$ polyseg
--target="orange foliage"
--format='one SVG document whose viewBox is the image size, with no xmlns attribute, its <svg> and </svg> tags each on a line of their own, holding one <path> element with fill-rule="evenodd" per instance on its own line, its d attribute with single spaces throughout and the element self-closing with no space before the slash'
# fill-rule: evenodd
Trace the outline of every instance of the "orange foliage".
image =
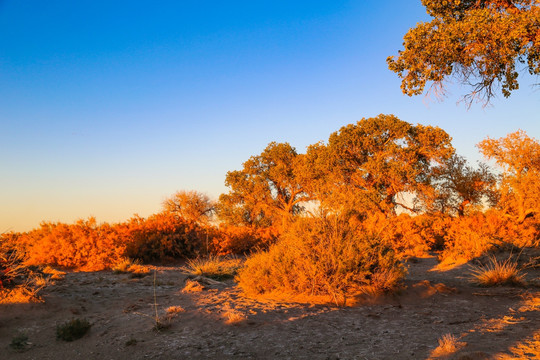
<svg viewBox="0 0 540 360">
<path fill-rule="evenodd" d="M 266 248 L 277 240 L 279 230 L 274 227 L 261 227 L 245 226 L 223 225 L 213 231 L 212 238 L 212 251 L 219 255 L 236 254 L 244 254 L 256 249 Z"/>
<path fill-rule="evenodd" d="M 455 218 L 450 221 L 446 229 L 445 242 L 445 248 L 441 255 L 443 262 L 450 262 L 463 263 L 479 256 L 496 247 L 514 246 L 521 247 L 539 245 L 539 230 L 536 224 L 529 220 L 519 224 L 497 211 L 492 210 L 485 213 L 476 213 L 466 217 Z"/>
<path fill-rule="evenodd" d="M 94 217 L 87 220 L 80 220 L 72 225 L 57 223 L 42 223 L 40 228 L 20 236 L 21 245 L 26 253 L 25 260 L 26 265 L 52 265 L 88 271 L 101 270 L 109 268 L 121 259 L 125 251 L 125 247 L 120 239 L 119 235 L 112 226 L 107 224 L 97 225 Z"/>
<path fill-rule="evenodd" d="M 177 258 L 182 258 L 194 256 L 200 252 L 202 248 L 203 240 L 206 236 L 202 227 L 193 222 L 188 221 L 172 213 L 161 213 L 150 216 L 146 219 L 137 216 L 131 219 L 127 223 L 119 225 L 123 232 L 126 243 L 126 255 L 132 258 L 136 258 L 146 261 L 165 261 Z"/>
<path fill-rule="evenodd" d="M 398 258 L 415 256 L 420 257 L 427 255 L 429 251 L 441 246 L 444 238 L 444 227 L 449 218 L 445 216 L 424 215 L 412 216 L 405 214 L 400 214 L 399 216 L 387 218 L 383 215 L 372 215 L 360 224 L 365 232 L 377 234 L 382 239 L 391 245 Z"/>
</svg>

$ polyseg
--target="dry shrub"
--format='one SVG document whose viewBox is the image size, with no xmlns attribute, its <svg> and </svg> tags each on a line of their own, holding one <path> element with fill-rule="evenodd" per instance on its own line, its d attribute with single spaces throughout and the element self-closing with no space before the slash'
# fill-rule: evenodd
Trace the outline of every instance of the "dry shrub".
<svg viewBox="0 0 540 360">
<path fill-rule="evenodd" d="M 72 225 L 57 223 L 42 223 L 40 228 L 21 235 L 21 240 L 25 253 L 25 264 L 30 265 L 50 265 L 78 269 L 84 271 L 95 271 L 109 268 L 121 259 L 125 251 L 125 247 L 118 234 L 113 227 L 107 224 L 97 225 L 94 217 L 87 220 L 81 220 Z"/>
<path fill-rule="evenodd" d="M 153 215 L 146 219 L 138 217 L 132 218 L 128 223 L 123 226 L 127 236 L 127 244 L 126 255 L 132 258 L 140 259 L 145 262 L 160 261 L 166 261 L 174 259 L 192 257 L 198 254 L 201 250 L 205 233 L 201 227 L 195 223 L 187 221 L 176 215 L 168 213 L 162 213 Z"/>
<path fill-rule="evenodd" d="M 482 255 L 495 248 L 535 246 L 538 246 L 538 230 L 533 222 L 529 222 L 521 224 L 517 224 L 511 219 L 496 211 L 489 211 L 485 213 L 476 213 L 466 217 L 455 218 L 448 224 L 447 233 L 445 240 L 445 248 L 440 256 L 443 263 L 464 263 Z"/>
<path fill-rule="evenodd" d="M 494 255 L 490 256 L 487 264 L 477 266 L 473 266 L 471 271 L 472 275 L 471 281 L 476 284 L 482 286 L 500 286 L 504 285 L 521 286 L 525 284 L 524 279 L 525 275 L 520 272 L 517 262 L 510 257 L 503 261 L 499 261 Z"/>
<path fill-rule="evenodd" d="M 391 290 L 390 284 L 395 284 L 404 276 L 404 271 L 394 255 L 393 250 L 376 235 L 365 233 L 347 221 L 330 217 L 320 217 L 318 218 L 300 218 L 285 231 L 281 239 L 267 251 L 257 253 L 248 258 L 237 277 L 240 286 L 246 294 L 254 296 L 263 295 L 284 294 L 306 298 L 324 296 L 339 305 L 345 305 L 347 297 L 361 293 L 364 287 L 382 285 L 381 290 Z M 389 281 L 380 281 L 383 277 Z"/>
<path fill-rule="evenodd" d="M 50 280 L 38 272 L 31 269 L 23 264 L 23 258 L 20 252 L 16 250 L 9 250 L 4 246 L 0 246 L 0 304 L 16 304 L 42 301 L 38 294 L 41 289 L 49 284 Z M 1 241 L 0 245 L 3 245 Z"/>
<path fill-rule="evenodd" d="M 448 217 L 429 215 L 424 215 L 412 216 L 405 214 L 389 218 L 381 214 L 373 215 L 364 220 L 361 225 L 365 232 L 376 234 L 391 245 L 394 250 L 397 257 L 401 258 L 426 256 L 430 250 L 436 249 L 442 245 L 445 233 L 444 229 L 445 225 L 448 221 Z"/>
<path fill-rule="evenodd" d="M 257 249 L 269 248 L 267 247 L 276 241 L 278 236 L 278 230 L 273 227 L 238 226 L 223 224 L 212 232 L 212 243 L 213 251 L 219 255 L 236 254 L 245 254 Z"/>
<path fill-rule="evenodd" d="M 199 253 L 201 249 L 201 239 L 204 233 L 199 225 L 185 220 L 173 214 L 162 213 L 151 216 L 147 219 L 136 217 L 125 223 L 110 225 L 106 223 L 98 225 L 95 219 L 81 220 L 74 224 L 52 223 L 42 223 L 41 227 L 26 233 L 10 234 L 2 237 L 2 247 L 15 248 L 24 253 L 25 265 L 51 265 L 83 271 L 96 271 L 114 268 L 126 261 L 126 257 L 148 261 L 162 261 L 177 258 L 191 257 Z M 145 273 L 144 269 L 134 263 L 130 264 L 125 263 L 131 273 Z"/>
</svg>

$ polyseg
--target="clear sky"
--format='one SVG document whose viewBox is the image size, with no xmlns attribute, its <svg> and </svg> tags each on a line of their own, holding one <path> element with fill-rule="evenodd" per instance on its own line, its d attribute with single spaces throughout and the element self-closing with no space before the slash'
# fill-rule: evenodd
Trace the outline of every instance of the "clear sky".
<svg viewBox="0 0 540 360">
<path fill-rule="evenodd" d="M 428 18 L 419 0 L 357 1 L 233 1 L 184 0 L 180 1 L 72 1 L 0 0 L 0 230 L 26 231 L 38 226 L 41 220 L 70 222 L 93 215 L 100 221 L 119 222 L 136 213 L 145 217 L 160 210 L 162 201 L 178 190 L 199 190 L 214 198 L 227 190 L 224 185 L 226 171 L 237 169 L 252 155 L 259 154 L 270 141 L 288 142 L 303 153 L 307 145 L 323 140 L 343 125 L 382 113 L 393 114 L 405 121 L 440 126 L 452 136 L 458 152 L 474 161 L 481 159 L 474 145 L 487 136 L 500 137 L 521 128 L 533 137 L 540 138 L 540 88 L 530 87 L 535 80 L 523 75 L 520 89 L 508 99 L 497 98 L 489 108 L 456 104 L 467 89 L 450 84 L 451 93 L 442 103 L 422 96 L 410 98 L 401 94 L 399 78 L 387 69 L 385 58 L 398 52 L 407 29 Z"/>
</svg>

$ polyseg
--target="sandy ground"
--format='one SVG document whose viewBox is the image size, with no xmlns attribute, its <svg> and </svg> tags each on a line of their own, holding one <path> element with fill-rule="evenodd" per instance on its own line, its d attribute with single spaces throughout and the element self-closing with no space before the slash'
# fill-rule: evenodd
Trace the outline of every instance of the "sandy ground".
<svg viewBox="0 0 540 360">
<path fill-rule="evenodd" d="M 454 334 L 465 346 L 450 357 L 456 359 L 494 358 L 498 354 L 512 354 L 511 348 L 525 344 L 536 336 L 540 344 L 540 306 L 539 269 L 531 270 L 526 277 L 534 284 L 525 288 L 502 287 L 492 288 L 477 288 L 468 282 L 469 267 L 465 266 L 444 272 L 432 271 L 438 262 L 432 257 L 410 260 L 406 288 L 400 294 L 355 307 L 339 308 L 333 306 L 267 302 L 244 298 L 233 282 L 209 285 L 202 291 L 183 293 L 187 277 L 178 267 L 156 267 L 156 287 L 152 274 L 143 278 L 133 278 L 128 274 L 115 274 L 111 272 L 71 273 L 42 291 L 43 303 L 15 305 L 0 305 L 0 359 L 323 359 L 428 359 L 444 334 Z M 87 318 L 92 324 L 91 330 L 81 339 L 70 342 L 56 340 L 56 326 L 74 318 Z M 164 319 L 168 306 L 180 306 L 185 310 L 165 321 L 170 326 L 160 331 L 154 331 L 154 288 L 159 316 Z M 9 343 L 19 333 L 27 333 L 29 345 L 20 353 L 10 348 Z"/>
</svg>

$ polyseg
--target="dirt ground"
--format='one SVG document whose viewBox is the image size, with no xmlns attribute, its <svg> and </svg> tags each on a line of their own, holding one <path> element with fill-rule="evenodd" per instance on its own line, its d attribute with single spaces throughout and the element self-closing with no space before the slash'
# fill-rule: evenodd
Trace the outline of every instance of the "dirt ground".
<svg viewBox="0 0 540 360">
<path fill-rule="evenodd" d="M 468 279 L 470 268 L 466 265 L 444 272 L 433 270 L 437 263 L 436 257 L 409 260 L 406 288 L 399 294 L 354 307 L 341 308 L 325 305 L 311 305 L 255 300 L 244 298 L 233 282 L 208 284 L 200 291 L 182 292 L 188 276 L 177 267 L 156 267 L 156 286 L 153 274 L 142 278 L 132 278 L 129 274 L 72 272 L 42 291 L 43 303 L 12 305 L 0 305 L 0 359 L 311 359 L 427 359 L 438 345 L 438 341 L 444 334 L 453 334 L 465 346 L 449 357 L 455 359 L 487 359 L 506 354 L 518 358 L 535 358 L 532 350 L 526 349 L 517 355 L 515 348 L 534 347 L 540 353 L 540 304 L 539 269 L 529 271 L 527 278 L 533 284 L 524 288 L 507 287 L 481 288 L 470 284 Z M 87 318 L 93 326 L 83 338 L 70 342 L 56 340 L 56 326 L 74 318 Z M 28 344 L 23 351 L 15 351 L 9 346 L 13 338 L 22 332 L 28 336 Z M 162 321 L 169 326 L 159 331 L 153 330 L 155 303 Z M 183 310 L 166 318 L 166 308 L 179 305 Z"/>
</svg>

